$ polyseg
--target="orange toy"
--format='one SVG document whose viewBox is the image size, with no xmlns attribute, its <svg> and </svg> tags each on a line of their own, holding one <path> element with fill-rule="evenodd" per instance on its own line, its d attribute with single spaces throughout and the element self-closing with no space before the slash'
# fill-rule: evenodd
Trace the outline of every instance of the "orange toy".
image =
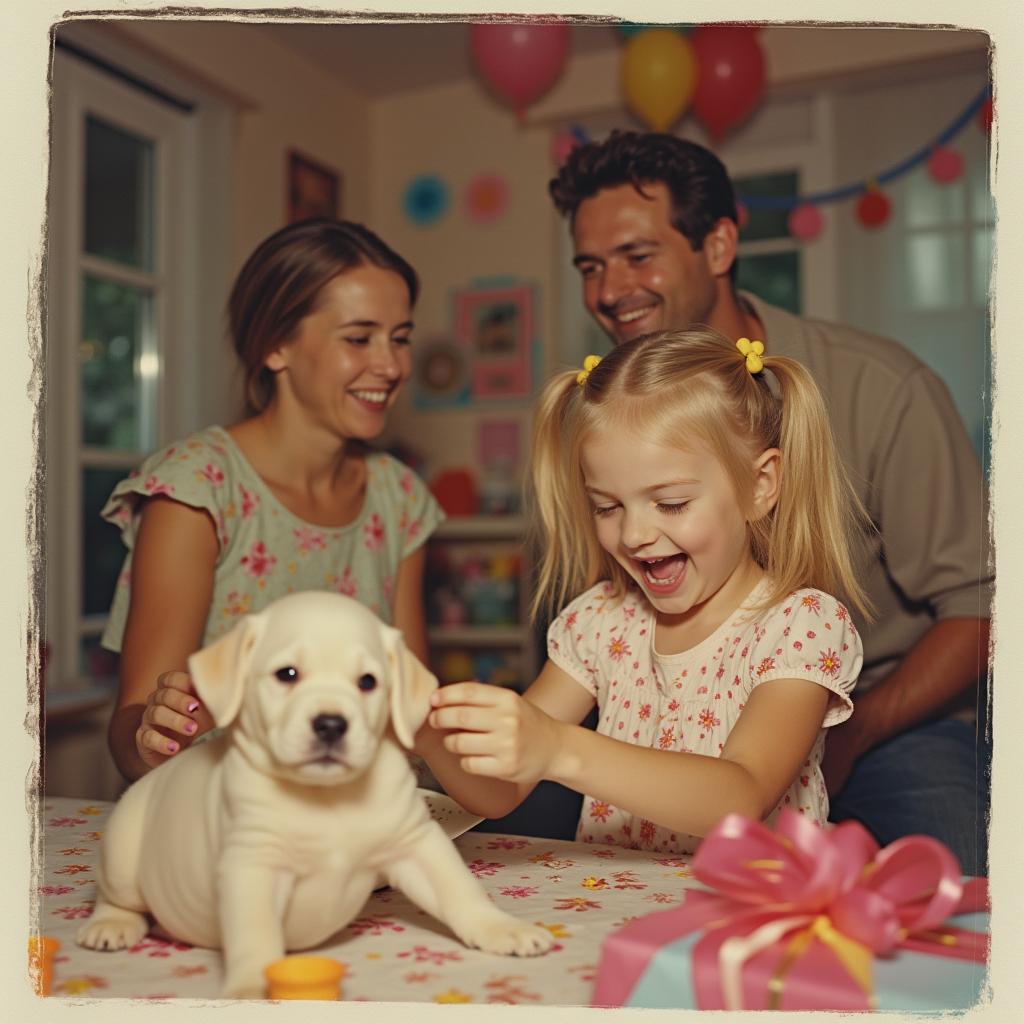
<svg viewBox="0 0 1024 1024">
<path fill-rule="evenodd" d="M 268 981 L 268 998 L 278 1000 L 284 999 L 337 1000 L 341 998 L 340 982 L 345 973 L 345 965 L 329 958 L 310 956 L 288 956 L 265 967 L 264 973 Z"/>
<path fill-rule="evenodd" d="M 28 951 L 29 973 L 37 995 L 46 996 L 51 994 L 53 977 L 53 961 L 55 953 L 60 949 L 60 942 L 52 937 L 38 935 L 28 937 Z"/>
</svg>

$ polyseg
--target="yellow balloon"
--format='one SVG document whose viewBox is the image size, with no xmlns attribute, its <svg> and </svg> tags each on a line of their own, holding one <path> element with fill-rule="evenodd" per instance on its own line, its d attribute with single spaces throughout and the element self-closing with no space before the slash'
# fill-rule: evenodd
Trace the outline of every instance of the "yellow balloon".
<svg viewBox="0 0 1024 1024">
<path fill-rule="evenodd" d="M 621 83 L 626 102 L 632 111 L 654 131 L 665 131 L 684 113 L 691 101 L 697 84 L 697 63 L 691 44 L 685 35 L 670 29 L 648 29 L 633 36 L 625 46 L 621 68 Z"/>
</svg>

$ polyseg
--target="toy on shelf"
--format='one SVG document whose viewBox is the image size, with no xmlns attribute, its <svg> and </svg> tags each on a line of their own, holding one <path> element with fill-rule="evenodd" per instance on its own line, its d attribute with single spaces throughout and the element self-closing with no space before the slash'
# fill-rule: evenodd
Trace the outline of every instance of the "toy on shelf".
<svg viewBox="0 0 1024 1024">
<path fill-rule="evenodd" d="M 36 994 L 40 996 L 47 996 L 51 994 L 53 979 L 53 965 L 55 954 L 60 948 L 60 942 L 54 938 L 42 935 L 29 936 L 28 943 L 28 958 L 29 972 Z"/>
<path fill-rule="evenodd" d="M 432 549 L 428 556 L 427 576 L 429 589 L 427 604 L 428 621 L 433 625 L 458 626 L 468 623 L 475 626 L 514 626 L 520 622 L 520 590 L 521 558 L 518 552 L 500 551 L 483 552 L 470 548 L 454 552 L 449 549 Z"/>
<path fill-rule="evenodd" d="M 286 957 L 267 966 L 264 972 L 268 982 L 268 998 L 274 1000 L 339 1000 L 341 996 L 341 982 L 346 970 L 345 964 L 324 957 L 297 955 Z"/>
<path fill-rule="evenodd" d="M 445 651 L 436 661 L 437 675 L 444 684 L 471 680 L 519 689 L 524 681 L 521 653 L 515 649 L 504 650 L 482 649 L 472 653 L 462 649 L 451 649 Z"/>
<path fill-rule="evenodd" d="M 451 468 L 438 472 L 430 481 L 430 490 L 444 511 L 451 516 L 468 516 L 476 514 L 479 509 L 479 499 L 475 475 L 468 469 Z"/>
</svg>

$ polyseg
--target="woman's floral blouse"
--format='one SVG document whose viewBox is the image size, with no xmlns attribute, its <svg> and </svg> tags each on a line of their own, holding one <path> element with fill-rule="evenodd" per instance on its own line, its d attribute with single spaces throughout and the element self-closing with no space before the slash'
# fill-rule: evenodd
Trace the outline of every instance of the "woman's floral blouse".
<svg viewBox="0 0 1024 1024">
<path fill-rule="evenodd" d="M 130 600 L 130 566 L 143 498 L 161 494 L 207 512 L 216 528 L 219 545 L 212 601 L 202 640 L 203 646 L 230 629 L 241 615 L 259 610 L 271 601 L 293 591 L 330 590 L 352 596 L 390 623 L 396 575 L 401 561 L 420 546 L 445 516 L 420 479 L 408 468 L 386 453 L 367 454 L 367 485 L 362 511 L 351 524 L 338 528 L 319 527 L 303 521 L 286 509 L 266 486 L 224 429 L 213 425 L 148 457 L 140 467 L 116 486 L 101 515 L 119 527 L 128 551 L 117 585 L 103 645 L 119 651 Z"/>
</svg>

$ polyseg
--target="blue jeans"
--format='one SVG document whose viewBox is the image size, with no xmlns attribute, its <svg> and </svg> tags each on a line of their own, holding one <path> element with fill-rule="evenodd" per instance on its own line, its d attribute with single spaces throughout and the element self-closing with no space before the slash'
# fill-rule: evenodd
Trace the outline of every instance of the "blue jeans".
<svg viewBox="0 0 1024 1024">
<path fill-rule="evenodd" d="M 990 748 L 976 736 L 976 727 L 952 718 L 923 724 L 885 742 L 859 758 L 845 787 L 831 800 L 830 821 L 837 822 L 852 818 L 862 823 L 883 846 L 907 834 L 926 834 L 942 840 L 956 855 L 966 875 L 987 875 L 987 822 L 989 807 Z"/>
</svg>

